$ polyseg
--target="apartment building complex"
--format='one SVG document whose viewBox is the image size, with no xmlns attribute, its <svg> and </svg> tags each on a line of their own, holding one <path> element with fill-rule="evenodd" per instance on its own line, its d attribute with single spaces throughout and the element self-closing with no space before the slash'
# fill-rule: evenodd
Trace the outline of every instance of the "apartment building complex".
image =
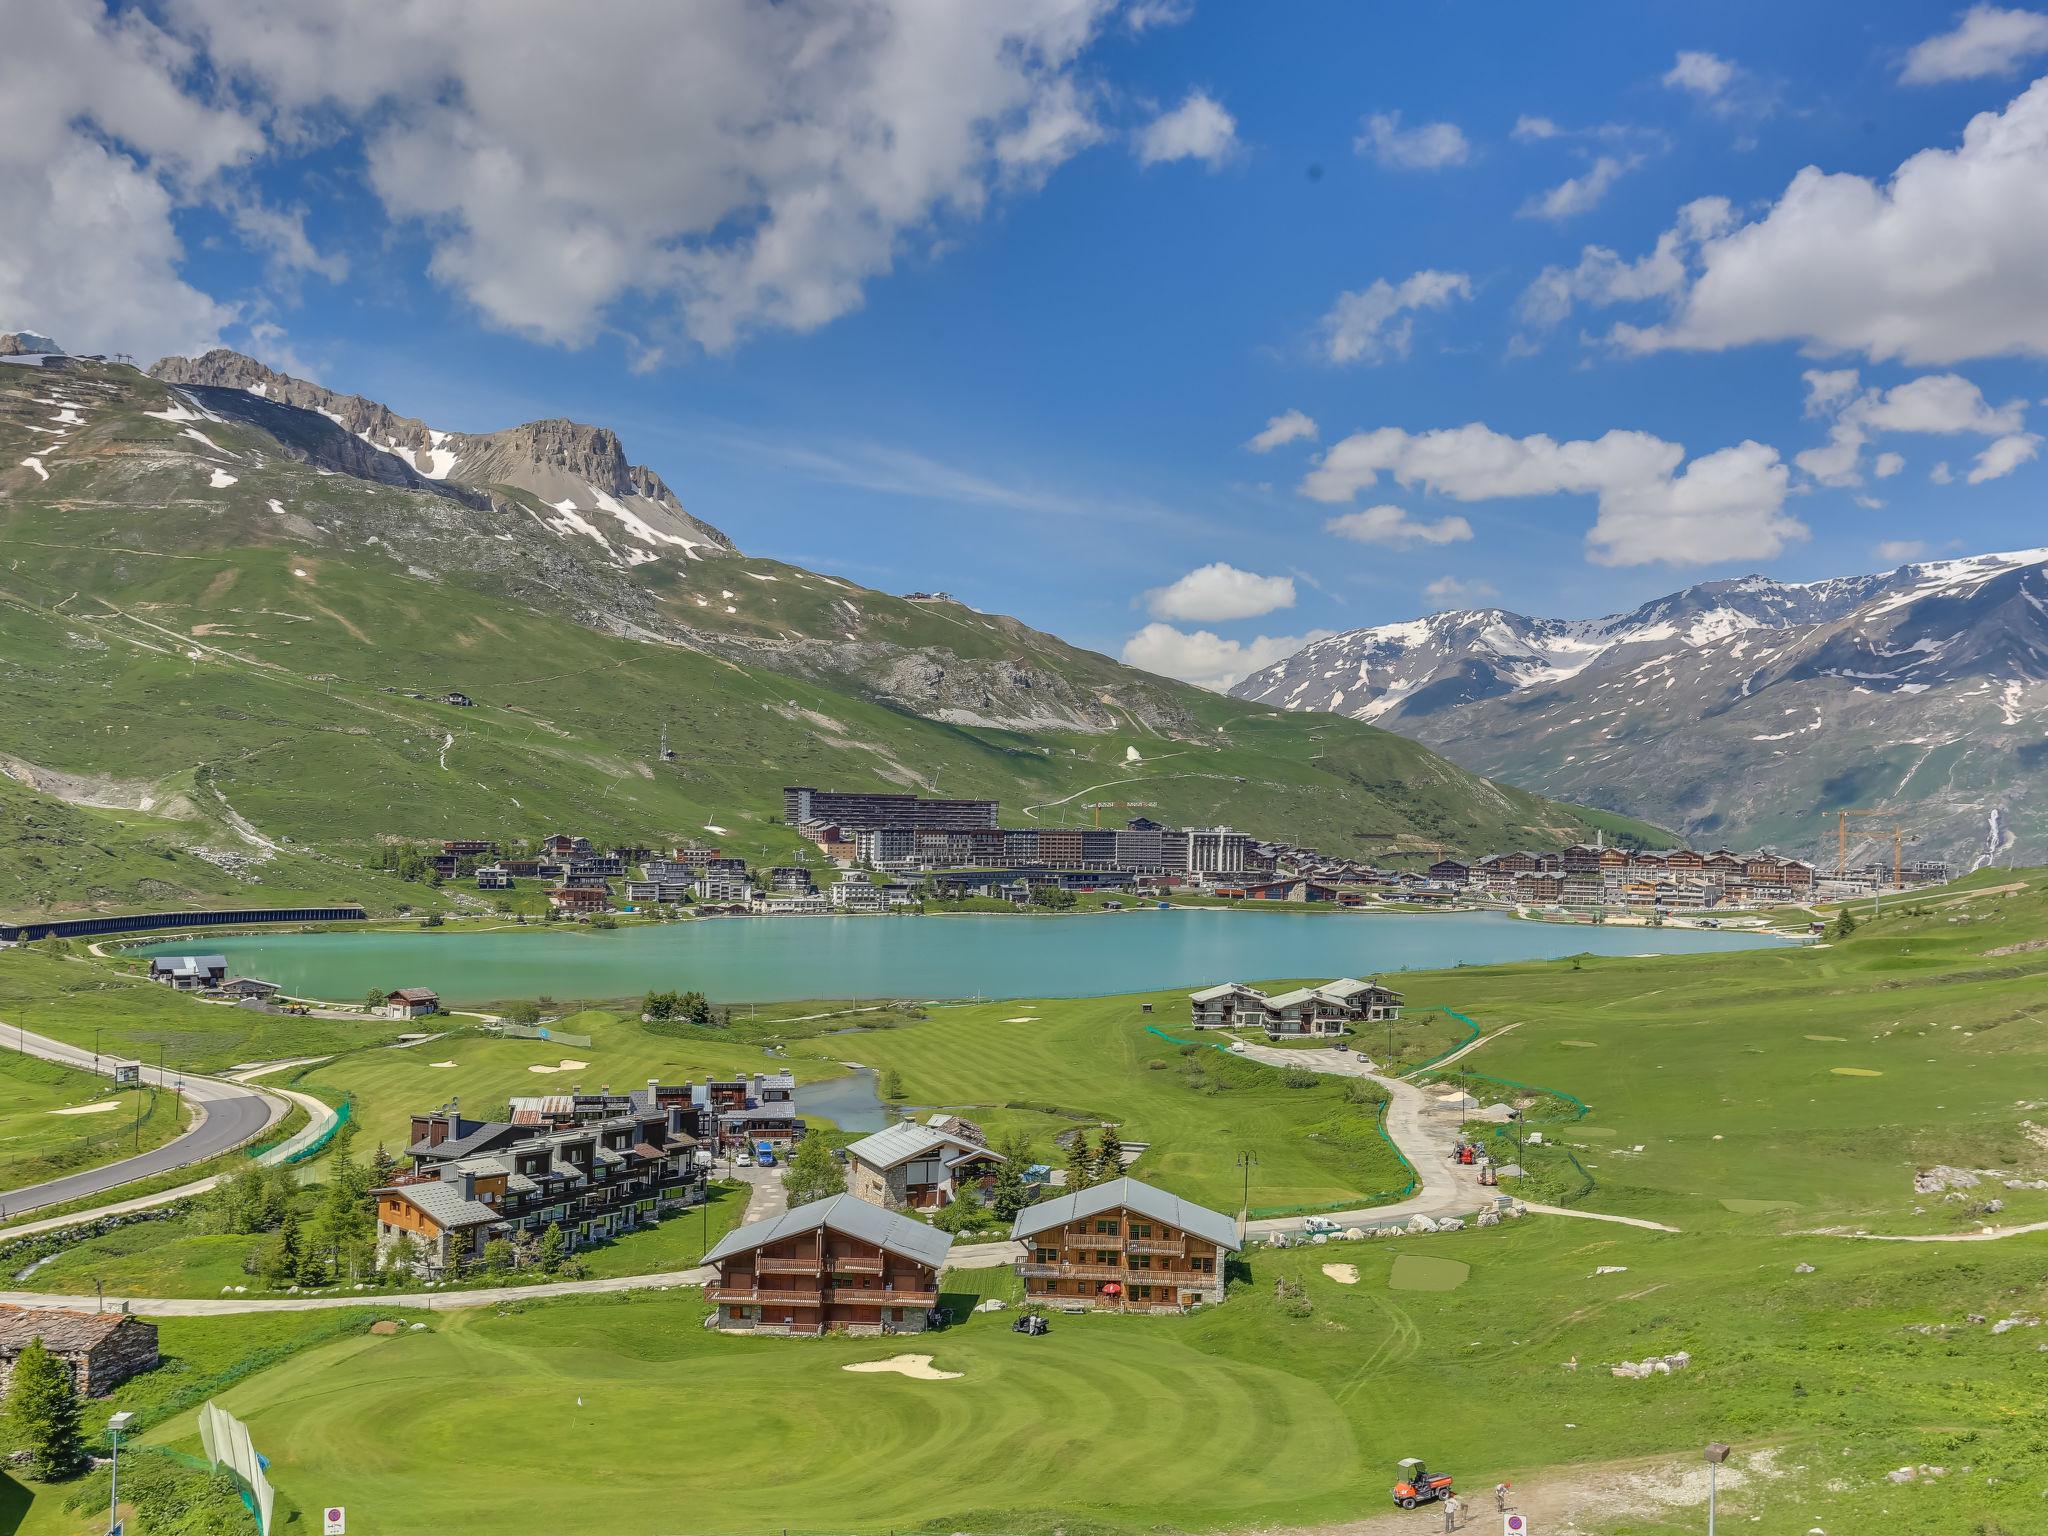
<svg viewBox="0 0 2048 1536">
<path fill-rule="evenodd" d="M 857 829 L 878 827 L 956 829 L 996 826 L 1000 802 L 992 799 L 936 799 L 907 795 L 821 790 L 808 787 L 784 788 L 784 821 L 794 828 L 807 822 L 834 823 Z"/>
</svg>

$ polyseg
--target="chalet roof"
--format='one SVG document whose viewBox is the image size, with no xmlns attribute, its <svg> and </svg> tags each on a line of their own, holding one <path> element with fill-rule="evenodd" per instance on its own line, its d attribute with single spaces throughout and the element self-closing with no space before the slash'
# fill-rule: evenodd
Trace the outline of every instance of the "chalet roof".
<svg viewBox="0 0 2048 1536">
<path fill-rule="evenodd" d="M 150 969 L 153 974 L 168 974 L 186 976 L 206 975 L 215 972 L 225 973 L 227 966 L 226 957 L 216 954 L 183 956 L 159 956 L 150 958 Z"/>
<path fill-rule="evenodd" d="M 1297 988 L 1274 995 L 1265 1000 L 1268 1007 L 1275 1010 L 1283 1009 L 1312 1001 L 1316 998 L 1316 991 L 1308 988 Z"/>
<path fill-rule="evenodd" d="M 935 1269 L 942 1265 L 952 1245 L 953 1237 L 901 1213 L 889 1211 L 843 1193 L 794 1208 L 779 1216 L 744 1225 L 727 1234 L 704 1257 L 707 1264 L 781 1240 L 824 1229 L 840 1233 Z"/>
<path fill-rule="evenodd" d="M 901 1122 L 860 1139 L 845 1148 L 847 1156 L 882 1170 L 892 1169 L 915 1159 L 950 1150 L 959 1153 L 1000 1158 L 997 1154 L 962 1137 L 932 1126 Z"/>
<path fill-rule="evenodd" d="M 377 1192 L 403 1198 L 417 1207 L 444 1231 L 491 1224 L 504 1219 L 502 1212 L 477 1200 L 464 1198 L 459 1187 L 436 1179 L 397 1186 L 388 1186 Z"/>
<path fill-rule="evenodd" d="M 1346 977 L 1334 980 L 1313 989 L 1323 996 L 1337 1000 L 1344 1000 L 1357 995 L 1375 990 L 1378 983 Z"/>
<path fill-rule="evenodd" d="M 1209 987 L 1190 994 L 1191 1000 L 1198 1003 L 1217 1000 L 1232 995 L 1242 994 L 1258 997 L 1264 997 L 1257 990 L 1241 983 L 1234 982 Z"/>
<path fill-rule="evenodd" d="M 432 989 L 421 987 L 405 987 L 394 989 L 387 994 L 387 1000 L 405 1003 L 426 1002 L 438 1002 L 438 994 Z"/>
<path fill-rule="evenodd" d="M 88 1352 L 125 1323 L 155 1327 L 120 1311 L 96 1312 L 0 1304 L 0 1356 L 11 1356 L 39 1337 L 50 1351 L 66 1355 Z"/>
<path fill-rule="evenodd" d="M 423 1140 L 407 1149 L 409 1156 L 430 1158 L 437 1162 L 457 1160 L 478 1154 L 492 1146 L 515 1127 L 507 1122 L 486 1122 L 479 1124 L 465 1121 L 461 1124 L 467 1128 L 461 1134 L 444 1140 L 437 1145 L 430 1146 Z"/>
<path fill-rule="evenodd" d="M 1014 1219 L 1011 1239 L 1022 1241 L 1038 1233 L 1120 1208 L 1188 1233 L 1234 1252 L 1241 1247 L 1233 1219 L 1126 1176 L 1028 1207 Z"/>
</svg>

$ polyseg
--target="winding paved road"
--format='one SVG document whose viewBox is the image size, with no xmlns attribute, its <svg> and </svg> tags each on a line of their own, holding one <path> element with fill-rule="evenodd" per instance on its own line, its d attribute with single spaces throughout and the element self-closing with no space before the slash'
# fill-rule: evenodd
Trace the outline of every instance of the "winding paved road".
<svg viewBox="0 0 2048 1536">
<path fill-rule="evenodd" d="M 0 1195 L 0 1208 L 10 1215 L 100 1195 L 128 1183 L 200 1162 L 252 1140 L 287 1115 L 290 1106 L 278 1096 L 242 1084 L 143 1066 L 142 1080 L 165 1088 L 181 1084 L 184 1098 L 197 1115 L 191 1128 L 151 1151 Z M 0 1025 L 0 1045 L 47 1061 L 111 1076 L 115 1057 L 93 1052 L 7 1025 Z"/>
</svg>

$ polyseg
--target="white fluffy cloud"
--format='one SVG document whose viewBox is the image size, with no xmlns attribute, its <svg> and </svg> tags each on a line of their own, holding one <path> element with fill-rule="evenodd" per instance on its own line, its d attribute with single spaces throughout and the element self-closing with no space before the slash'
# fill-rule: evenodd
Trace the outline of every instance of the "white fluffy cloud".
<svg viewBox="0 0 2048 1536">
<path fill-rule="evenodd" d="M 1354 152 L 1369 156 L 1384 167 L 1405 170 L 1437 170 L 1466 163 L 1470 156 L 1470 146 L 1461 128 L 1450 122 L 1427 123 L 1403 129 L 1400 112 L 1375 113 L 1362 121 L 1360 132 L 1354 141 Z"/>
<path fill-rule="evenodd" d="M 1467 518 L 1453 515 L 1432 521 L 1413 518 L 1402 508 L 1387 503 L 1333 516 L 1324 523 L 1326 531 L 1356 542 L 1400 547 L 1418 544 L 1440 545 L 1471 540 L 1474 534 Z"/>
<path fill-rule="evenodd" d="M 1141 130 L 1136 144 L 1140 162 L 1148 165 L 1187 159 L 1201 160 L 1213 168 L 1223 164 L 1237 147 L 1236 122 L 1232 115 L 1207 93 L 1197 90 L 1190 92 L 1181 105 L 1158 116 Z"/>
<path fill-rule="evenodd" d="M 1329 504 L 1347 501 L 1388 473 L 1398 483 L 1469 501 L 1572 493 L 1596 496 L 1599 516 L 1587 536 L 1589 559 L 1603 565 L 1700 564 L 1773 556 L 1808 530 L 1783 510 L 1789 476 L 1775 449 L 1749 441 L 1686 461 L 1683 447 L 1641 432 L 1613 430 L 1597 439 L 1558 441 L 1545 435 L 1514 438 L 1477 424 L 1412 434 L 1395 427 L 1357 433 L 1331 446 L 1301 483 L 1302 494 Z"/>
<path fill-rule="evenodd" d="M 1878 454 L 1873 462 L 1873 472 L 1876 478 L 1883 479 L 1893 477 L 1903 470 L 1905 463 L 1903 455 L 1893 451 L 1887 451 Z"/>
<path fill-rule="evenodd" d="M 1219 561 L 1191 571 L 1171 584 L 1146 593 L 1147 609 L 1156 618 L 1190 621 L 1224 621 L 1255 617 L 1295 605 L 1296 593 L 1292 578 L 1262 576 Z"/>
<path fill-rule="evenodd" d="M 1320 323 L 1321 351 L 1330 363 L 1379 362 L 1390 356 L 1406 356 L 1411 344 L 1414 312 L 1446 309 L 1454 300 L 1471 299 L 1471 280 L 1464 273 L 1421 270 L 1395 285 L 1379 278 L 1365 289 L 1343 292 Z"/>
<path fill-rule="evenodd" d="M 1639 158 L 1600 155 L 1583 174 L 1570 178 L 1529 200 L 1519 211 L 1522 216 L 1561 221 L 1591 210 L 1602 202 L 1614 183 L 1640 163 Z"/>
<path fill-rule="evenodd" d="M 2007 476 L 2021 464 L 2036 459 L 2042 439 L 2039 435 L 2031 433 L 2014 433 L 1997 439 L 1980 452 L 1965 479 L 1972 485 Z"/>
<path fill-rule="evenodd" d="M 1333 631 L 1318 629 L 1300 636 L 1261 636 L 1242 642 L 1223 638 L 1208 630 L 1185 631 L 1157 622 L 1148 624 L 1127 639 L 1122 651 L 1122 661 L 1135 667 L 1221 692 L 1251 673 L 1286 658 L 1305 645 L 1329 636 Z"/>
<path fill-rule="evenodd" d="M 1661 325 L 1615 327 L 1610 339 L 1624 350 L 1717 350 L 1761 342 L 1794 341 L 1816 350 L 1935 364 L 2006 354 L 2048 355 L 2048 148 L 2048 80 L 2043 78 L 2000 111 L 1983 112 L 1969 122 L 1959 148 L 1919 151 L 1883 182 L 1806 167 L 1761 217 L 1698 243 L 1686 281 L 1672 289 L 1673 312 Z"/>
<path fill-rule="evenodd" d="M 190 48 L 134 10 L 110 18 L 94 7 L 0 0 L 0 258 L 0 329 L 34 328 L 77 351 L 127 349 L 145 355 L 209 344 L 235 312 L 187 283 L 178 272 L 184 249 L 171 221 L 179 205 L 225 197 L 220 178 L 254 157 L 263 146 L 259 132 L 231 109 L 206 103 L 181 87 L 197 66 Z M 244 197 L 251 221 L 263 218 L 259 205 Z"/>
<path fill-rule="evenodd" d="M 1286 444 L 1301 440 L 1314 440 L 1318 434 L 1317 423 L 1305 413 L 1297 409 L 1292 409 L 1269 419 L 1265 427 L 1245 444 L 1251 452 L 1263 454 Z"/>
<path fill-rule="evenodd" d="M 2048 14 L 1981 4 L 1969 8 L 1951 31 L 1928 38 L 1909 50 L 1899 77 L 1906 83 L 1929 84 L 2015 73 L 2025 60 L 2048 52 Z"/>
<path fill-rule="evenodd" d="M 1884 433 L 1975 434 L 2000 440 L 1986 448 L 1970 478 L 1972 483 L 2000 477 L 2034 456 L 2031 435 L 2024 432 L 2025 401 L 2015 400 L 1994 408 L 1972 381 L 1952 373 L 1924 375 L 1888 389 L 1862 389 L 1856 369 L 1806 371 L 1807 414 L 1831 420 L 1828 445 L 1796 454 L 1795 465 L 1823 484 L 1841 486 L 1861 485 L 1861 452 L 1874 437 Z M 1895 474 L 1904 462 L 1896 453 L 1880 456 L 1875 469 L 1880 479 Z"/>
<path fill-rule="evenodd" d="M 1446 575 L 1428 582 L 1423 589 L 1425 597 L 1436 603 L 1450 603 L 1482 601 L 1499 596 L 1498 589 L 1487 581 L 1475 579 L 1470 580 Z"/>
<path fill-rule="evenodd" d="M 1736 68 L 1730 62 L 1709 52 L 1697 51 L 1682 51 L 1677 55 L 1673 65 L 1662 77 L 1662 83 L 1668 87 L 1682 90 L 1709 101 L 1722 97 L 1736 78 Z"/>
<path fill-rule="evenodd" d="M 1113 0 L 1016 0 L 1001 6 L 929 6 L 917 0 L 789 0 L 774 6 L 743 0 L 620 0 L 598 7 L 567 7 L 536 0 L 329 0 L 167 0 L 170 25 L 198 42 L 227 84 L 275 113 L 280 136 L 304 129 L 361 137 L 369 184 L 393 219 L 420 227 L 432 243 L 431 273 L 500 328 L 572 345 L 597 332 L 614 302 L 635 294 L 648 299 L 655 328 L 721 351 L 763 326 L 809 331 L 861 305 L 866 283 L 979 215 L 1002 188 L 1033 184 L 1099 135 L 1079 59 L 1113 12 Z"/>
<path fill-rule="evenodd" d="M 1580 304 L 1598 308 L 1671 296 L 1682 291 L 1688 280 L 1687 256 L 1704 240 L 1732 225 L 1735 213 L 1726 199 L 1709 196 L 1683 206 L 1675 226 L 1662 235 L 1651 252 L 1630 262 L 1608 247 L 1586 246 L 1575 267 L 1549 266 L 1540 273 L 1518 301 L 1517 314 L 1522 323 L 1537 329 L 1555 328 Z"/>
</svg>

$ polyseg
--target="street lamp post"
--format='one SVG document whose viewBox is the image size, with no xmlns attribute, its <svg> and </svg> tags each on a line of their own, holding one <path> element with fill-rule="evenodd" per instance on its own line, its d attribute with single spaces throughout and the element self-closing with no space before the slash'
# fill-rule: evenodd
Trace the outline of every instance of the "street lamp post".
<svg viewBox="0 0 2048 1536">
<path fill-rule="evenodd" d="M 1725 1443 L 1714 1442 L 1705 1447 L 1704 1455 L 1709 1467 L 1710 1476 L 1707 1536 L 1714 1536 L 1717 1500 L 1717 1476 L 1719 1466 L 1727 1460 L 1733 1448 Z"/>
<path fill-rule="evenodd" d="M 110 1478 L 110 1493 L 109 1536 L 120 1528 L 118 1512 L 118 1474 L 119 1434 L 129 1427 L 136 1415 L 132 1412 L 123 1410 L 110 1415 L 107 1426 L 112 1446 L 112 1464 Z"/>
</svg>

